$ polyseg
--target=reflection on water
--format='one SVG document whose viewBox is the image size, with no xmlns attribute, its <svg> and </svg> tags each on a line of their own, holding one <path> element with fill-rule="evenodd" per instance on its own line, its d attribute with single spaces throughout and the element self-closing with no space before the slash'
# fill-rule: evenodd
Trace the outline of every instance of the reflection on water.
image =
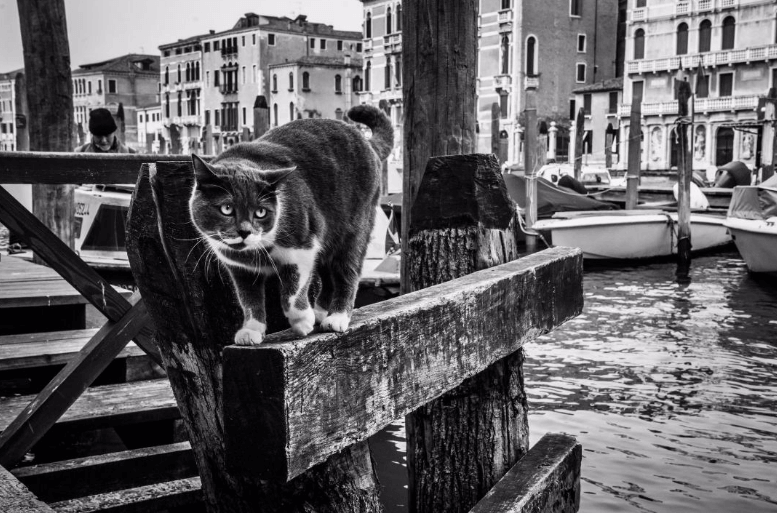
<svg viewBox="0 0 777 513">
<path fill-rule="evenodd" d="M 750 277 L 736 252 L 694 259 L 690 284 L 677 284 L 672 263 L 613 269 L 586 269 L 584 281 L 585 305 L 583 314 L 556 331 L 526 346 L 526 387 L 530 408 L 531 445 L 548 432 L 566 432 L 577 436 L 584 448 L 581 512 L 776 512 L 777 504 L 777 282 Z M 377 459 L 387 513 L 406 511 L 404 426 L 393 425 L 370 441 Z"/>
<path fill-rule="evenodd" d="M 777 511 L 777 300 L 776 283 L 749 276 L 741 260 L 734 253 L 694 259 L 690 284 L 677 284 L 674 264 L 659 264 L 630 268 L 587 270 L 584 278 L 585 312 L 556 332 L 526 346 L 526 387 L 529 398 L 532 445 L 547 431 L 564 431 L 578 436 L 584 449 L 581 511 L 649 511 L 654 512 Z"/>
</svg>

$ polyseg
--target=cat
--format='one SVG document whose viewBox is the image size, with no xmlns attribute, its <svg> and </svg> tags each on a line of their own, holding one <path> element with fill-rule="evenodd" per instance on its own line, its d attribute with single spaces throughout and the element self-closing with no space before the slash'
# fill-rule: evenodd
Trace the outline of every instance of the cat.
<svg viewBox="0 0 777 513">
<path fill-rule="evenodd" d="M 243 323 L 233 339 L 236 345 L 258 345 L 263 341 L 267 328 L 264 300 L 264 282 L 267 275 L 277 274 L 281 283 L 281 305 L 292 331 L 306 337 L 318 323 L 324 331 L 343 332 L 348 328 L 379 198 L 382 164 L 393 148 L 393 127 L 385 114 L 374 106 L 360 105 L 349 110 L 347 117 L 370 128 L 373 134 L 368 140 L 356 125 L 329 119 L 299 119 L 273 129 L 255 141 L 236 144 L 220 154 L 208 164 L 196 155 L 192 155 L 195 183 L 189 203 L 192 222 L 210 248 L 229 271 L 244 315 Z"/>
</svg>

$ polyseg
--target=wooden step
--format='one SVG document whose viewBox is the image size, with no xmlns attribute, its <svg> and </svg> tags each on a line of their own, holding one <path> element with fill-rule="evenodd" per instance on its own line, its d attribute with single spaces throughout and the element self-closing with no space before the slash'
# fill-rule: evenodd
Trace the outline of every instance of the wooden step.
<svg viewBox="0 0 777 513">
<path fill-rule="evenodd" d="M 113 492 L 53 503 L 49 505 L 54 511 L 62 513 L 88 513 L 92 512 L 115 513 L 145 513 L 180 507 L 190 507 L 202 501 L 201 481 L 199 477 L 193 477 L 184 479 L 154 484 Z"/>
<path fill-rule="evenodd" d="M 143 448 L 17 468 L 12 470 L 12 474 L 33 493 L 40 499 L 48 503 L 66 501 L 87 496 L 104 494 L 121 490 L 194 477 L 198 475 L 193 453 L 189 442 Z"/>
<path fill-rule="evenodd" d="M 87 389 L 56 423 L 57 426 L 78 429 L 95 429 L 143 422 L 147 422 L 180 418 L 180 414 L 168 380 L 164 378 L 158 379 L 92 387 Z M 10 424 L 37 396 L 31 395 L 0 399 L 0 431 L 5 430 Z"/>
<path fill-rule="evenodd" d="M 39 333 L 35 333 L 0 336 L 0 372 L 10 370 L 62 365 L 68 363 L 98 331 L 98 329 L 85 329 Z M 116 358 L 143 357 L 147 355 L 131 341 Z"/>
</svg>

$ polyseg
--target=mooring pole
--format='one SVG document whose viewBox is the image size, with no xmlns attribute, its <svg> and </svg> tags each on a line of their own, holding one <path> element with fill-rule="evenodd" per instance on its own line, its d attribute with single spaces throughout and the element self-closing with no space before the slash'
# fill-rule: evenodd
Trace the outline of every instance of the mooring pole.
<svg viewBox="0 0 777 513">
<path fill-rule="evenodd" d="M 678 276 L 687 276 L 691 263 L 690 189 L 692 173 L 692 157 L 688 134 L 689 128 L 693 130 L 693 105 L 690 106 L 690 124 L 684 118 L 689 115 L 689 102 L 693 103 L 690 82 L 680 81 L 676 83 L 678 102 L 678 120 L 675 128 L 677 132 L 679 154 L 678 165 L 678 264 L 677 272 Z"/>
<path fill-rule="evenodd" d="M 73 127 L 74 113 L 69 48 L 64 0 L 17 0 L 24 55 L 26 89 L 29 113 L 28 117 L 29 149 L 35 151 L 68 152 L 74 149 Z M 33 184 L 33 213 L 53 232 L 72 249 L 74 245 L 73 223 L 75 207 L 73 197 L 74 185 L 55 185 Z"/>
<path fill-rule="evenodd" d="M 578 109 L 575 122 L 575 144 L 574 159 L 573 163 L 574 167 L 574 177 L 576 180 L 580 180 L 581 176 L 583 145 L 585 118 L 585 112 L 582 107 Z"/>
<path fill-rule="evenodd" d="M 633 98 L 631 108 L 630 120 L 629 124 L 627 181 L 626 198 L 626 203 L 625 208 L 629 210 L 636 208 L 638 197 L 638 190 L 641 161 L 641 98 Z"/>
<path fill-rule="evenodd" d="M 538 134 L 535 91 L 536 87 L 526 87 L 525 96 L 525 121 L 526 125 L 524 129 L 524 170 L 526 181 L 526 197 L 525 220 L 526 227 L 531 229 L 537 220 L 537 179 L 535 175 L 537 168 Z M 526 242 L 527 252 L 535 251 L 537 237 L 532 235 L 526 235 Z"/>
</svg>

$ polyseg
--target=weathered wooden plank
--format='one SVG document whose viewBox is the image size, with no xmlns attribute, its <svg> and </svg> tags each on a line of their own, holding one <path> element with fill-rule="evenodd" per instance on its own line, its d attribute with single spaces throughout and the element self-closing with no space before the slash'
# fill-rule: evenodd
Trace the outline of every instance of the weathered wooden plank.
<svg viewBox="0 0 777 513">
<path fill-rule="evenodd" d="M 496 361 L 518 350 L 524 343 L 579 314 L 583 306 L 581 253 L 578 249 L 556 248 L 355 311 L 350 330 L 344 334 L 321 333 L 296 341 L 289 332 L 268 336 L 267 343 L 257 347 L 228 346 L 224 350 L 224 386 L 225 438 L 228 465 L 259 477 L 290 480 L 348 445 L 364 439 L 396 419 L 448 391 Z"/>
<path fill-rule="evenodd" d="M 0 465 L 7 466 L 16 464 L 24 455 L 56 422 L 59 418 L 77 399 L 81 394 L 146 324 L 147 316 L 145 305 L 140 299 L 118 323 L 106 323 L 83 348 L 75 359 L 71 360 L 17 418 L 0 435 Z"/>
<path fill-rule="evenodd" d="M 0 511 L 10 513 L 52 513 L 55 511 L 41 501 L 7 470 L 0 465 Z"/>
<path fill-rule="evenodd" d="M 201 481 L 199 477 L 193 477 L 174 481 L 165 482 L 75 499 L 52 503 L 51 507 L 58 513 L 89 513 L 93 512 L 112 513 L 146 513 L 152 511 L 161 511 L 173 508 L 189 506 L 202 501 Z"/>
<path fill-rule="evenodd" d="M 164 378 L 123 384 L 104 385 L 88 388 L 68 410 L 57 421 L 57 426 L 75 429 L 94 429 L 111 426 L 180 418 L 180 414 L 168 380 Z M 19 396 L 15 397 L 0 398 L 0 430 L 5 430 L 10 424 L 33 400 L 35 396 Z"/>
<path fill-rule="evenodd" d="M 0 185 L 0 222 L 12 231 L 22 235 L 36 254 L 41 257 L 61 276 L 85 297 L 94 306 L 110 320 L 117 323 L 132 307 L 110 284 L 84 262 L 49 230 L 41 223 Z M 134 337 L 136 342 L 157 364 L 161 364 L 159 353 L 151 338 L 150 328 L 145 328 Z M 150 318 L 146 321 L 150 326 Z"/>
<path fill-rule="evenodd" d="M 186 442 L 145 448 L 18 468 L 11 473 L 40 498 L 49 503 L 120 490 L 198 476 L 190 444 Z"/>
<path fill-rule="evenodd" d="M 578 511 L 580 502 L 580 477 L 582 457 L 582 448 L 573 436 L 561 434 L 546 434 L 489 492 L 469 513 L 573 513 Z"/>
<path fill-rule="evenodd" d="M 182 161 L 187 160 L 185 156 L 177 155 L 135 154 L 109 154 L 46 152 L 0 152 L 0 183 L 15 184 L 19 183 L 30 184 L 89 184 L 93 183 L 106 184 L 132 184 L 136 182 L 141 165 L 145 163 L 164 161 Z M 205 160 L 210 160 L 212 156 L 201 156 Z"/>
</svg>

